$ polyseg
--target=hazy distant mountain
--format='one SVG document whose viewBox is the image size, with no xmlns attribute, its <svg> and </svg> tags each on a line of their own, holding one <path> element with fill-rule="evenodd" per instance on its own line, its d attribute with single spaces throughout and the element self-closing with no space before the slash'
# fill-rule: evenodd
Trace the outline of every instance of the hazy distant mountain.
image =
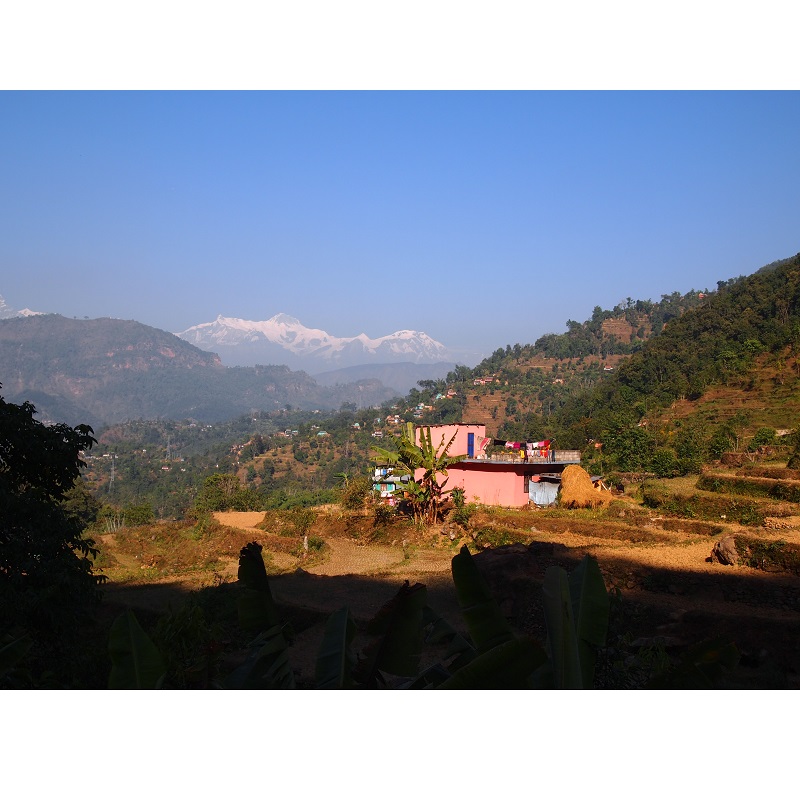
<svg viewBox="0 0 800 800">
<path fill-rule="evenodd" d="M 313 373 L 365 364 L 380 364 L 397 362 L 430 363 L 454 360 L 446 347 L 423 332 L 404 330 L 373 339 L 362 333 L 355 337 L 337 337 L 319 329 L 308 328 L 295 318 L 285 314 L 278 314 L 265 321 L 252 321 L 220 316 L 214 321 L 197 325 L 175 335 L 203 349 L 218 353 L 223 363 L 231 365 L 248 365 L 278 363 Z"/>
<path fill-rule="evenodd" d="M 17 317 L 33 316 L 41 314 L 43 312 L 37 312 L 26 308 L 18 311 L 14 309 L 6 303 L 5 299 L 0 294 L 0 319 L 7 319 Z"/>
<path fill-rule="evenodd" d="M 343 368 L 313 375 L 314 379 L 322 386 L 334 386 L 338 384 L 346 384 L 369 378 L 374 378 L 378 380 L 385 386 L 390 387 L 403 395 L 407 394 L 412 388 L 417 388 L 417 383 L 421 380 L 435 380 L 444 379 L 457 365 L 453 362 L 440 362 L 433 364 L 417 364 L 409 362 L 403 362 L 394 364 L 369 364 Z"/>
<path fill-rule="evenodd" d="M 218 356 L 200 349 L 167 332 L 134 321 L 110 319 L 74 320 L 56 314 L 0 319 L 0 394 L 11 403 L 30 399 L 45 420 L 98 425 L 131 419 L 194 418 L 203 421 L 222 421 L 252 410 L 273 410 L 289 404 L 297 408 L 331 410 L 346 402 L 364 406 L 377 405 L 397 395 L 376 380 L 363 380 L 343 386 L 322 387 L 305 372 L 293 372 L 287 366 L 223 367 Z"/>
</svg>

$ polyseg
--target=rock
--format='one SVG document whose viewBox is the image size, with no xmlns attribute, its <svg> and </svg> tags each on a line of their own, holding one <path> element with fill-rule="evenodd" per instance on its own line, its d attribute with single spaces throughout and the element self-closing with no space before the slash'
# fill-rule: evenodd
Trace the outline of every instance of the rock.
<svg viewBox="0 0 800 800">
<path fill-rule="evenodd" d="M 719 563 L 725 565 L 735 565 L 738 560 L 738 554 L 735 543 L 735 538 L 731 535 L 726 535 L 715 544 L 707 561 Z"/>
</svg>

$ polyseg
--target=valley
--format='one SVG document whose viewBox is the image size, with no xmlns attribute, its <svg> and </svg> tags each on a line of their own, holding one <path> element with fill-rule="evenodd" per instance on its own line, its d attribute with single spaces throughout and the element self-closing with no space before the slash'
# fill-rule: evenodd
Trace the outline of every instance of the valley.
<svg viewBox="0 0 800 800">
<path fill-rule="evenodd" d="M 75 665 L 74 684 L 99 687 L 108 665 L 97 655 L 114 613 L 131 606 L 154 637 L 197 613 L 197 636 L 223 641 L 218 667 L 241 656 L 246 644 L 234 621 L 239 552 L 251 541 L 260 544 L 276 603 L 295 629 L 293 668 L 299 686 L 313 686 L 314 659 L 330 613 L 350 606 L 360 645 L 367 646 L 369 620 L 404 582 L 425 584 L 430 602 L 453 628 L 466 632 L 450 572 L 453 557 L 466 546 L 517 634 L 545 642 L 542 589 L 548 566 L 574 570 L 588 554 L 596 559 L 612 603 L 609 637 L 597 669 L 601 688 L 642 688 L 659 674 L 676 679 L 697 646 L 719 638 L 736 646 L 737 665 L 713 678 L 719 688 L 798 688 L 800 627 L 800 437 L 796 423 L 800 409 L 800 256 L 741 279 L 720 283 L 717 291 L 665 296 L 659 304 L 637 301 L 568 326 L 567 333 L 499 349 L 472 368 L 457 363 L 443 375 L 431 372 L 401 397 L 355 366 L 329 372 L 329 386 L 287 366 L 225 367 L 216 355 L 138 323 L 38 315 L 0 320 L 0 378 L 9 403 L 32 399 L 44 420 L 96 424 L 97 445 L 86 451 L 82 478 L 64 503 L 99 546 L 94 567 L 106 578 L 91 664 Z M 607 509 L 505 508 L 446 500 L 441 521 L 425 526 L 375 499 L 369 477 L 377 446 L 397 447 L 405 423 L 424 426 L 459 422 L 486 425 L 486 435 L 502 443 L 547 440 L 580 454 L 582 468 L 615 489 Z M 171 681 L 187 687 L 196 679 L 172 663 Z M 730 563 L 711 559 L 725 549 Z"/>
</svg>

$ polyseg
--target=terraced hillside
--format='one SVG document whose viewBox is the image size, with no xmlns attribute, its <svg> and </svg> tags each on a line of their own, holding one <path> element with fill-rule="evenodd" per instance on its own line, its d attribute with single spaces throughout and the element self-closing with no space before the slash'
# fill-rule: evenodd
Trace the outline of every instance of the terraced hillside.
<svg viewBox="0 0 800 800">
<path fill-rule="evenodd" d="M 450 560 L 462 544 L 468 544 L 505 614 L 516 629 L 545 641 L 541 586 L 547 567 L 556 564 L 572 570 L 586 553 L 595 556 L 615 601 L 606 660 L 599 685 L 622 688 L 637 685 L 642 671 L 612 665 L 619 657 L 639 666 L 655 654 L 676 662 L 696 643 L 719 636 L 736 643 L 741 662 L 730 680 L 738 687 L 800 687 L 800 582 L 795 555 L 800 551 L 800 505 L 754 495 L 736 495 L 700 489 L 683 479 L 646 486 L 645 498 L 659 492 L 662 498 L 694 496 L 705 499 L 707 510 L 688 519 L 668 510 L 666 500 L 658 509 L 646 506 L 631 494 L 619 495 L 606 511 L 488 509 L 476 507 L 434 529 L 420 529 L 399 518 L 377 517 L 373 511 L 344 512 L 337 506 L 317 509 L 310 532 L 314 547 L 306 556 L 289 516 L 276 512 L 218 517 L 224 525 L 191 535 L 166 525 L 134 530 L 102 543 L 108 602 L 140 605 L 153 614 L 187 598 L 193 587 L 215 592 L 235 582 L 237 549 L 247 540 L 262 544 L 276 600 L 298 628 L 292 662 L 300 684 L 313 682 L 313 661 L 329 614 L 347 604 L 360 630 L 406 580 L 427 585 L 430 604 L 457 629 L 465 629 L 449 571 Z M 729 536 L 741 551 L 735 564 L 725 565 L 711 559 L 712 549 Z M 760 512 L 744 523 L 721 510 L 746 503 Z M 768 477 L 753 475 L 760 485 Z"/>
</svg>

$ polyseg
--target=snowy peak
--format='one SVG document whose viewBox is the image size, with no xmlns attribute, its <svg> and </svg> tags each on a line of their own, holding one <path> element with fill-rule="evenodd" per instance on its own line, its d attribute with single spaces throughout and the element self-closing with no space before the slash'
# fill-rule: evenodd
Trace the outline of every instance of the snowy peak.
<svg viewBox="0 0 800 800">
<path fill-rule="evenodd" d="M 274 323 L 275 325 L 282 324 L 288 326 L 302 326 L 299 320 L 287 314 L 279 313 L 271 318 L 268 322 Z"/>
<path fill-rule="evenodd" d="M 218 352 L 224 361 L 243 365 L 247 363 L 270 363 L 292 361 L 291 367 L 301 362 L 303 368 L 339 367 L 374 362 L 410 361 L 418 363 L 432 363 L 449 360 L 449 353 L 446 347 L 423 332 L 404 330 L 373 339 L 364 333 L 354 337 L 336 337 L 320 329 L 309 328 L 290 315 L 280 313 L 264 321 L 255 321 L 219 316 L 213 322 L 201 323 L 175 335 L 203 349 Z"/>
<path fill-rule="evenodd" d="M 0 319 L 8 319 L 16 317 L 20 317 L 35 316 L 41 314 L 42 312 L 33 311 L 27 308 L 18 311 L 12 308 L 1 295 L 0 297 Z"/>
</svg>

